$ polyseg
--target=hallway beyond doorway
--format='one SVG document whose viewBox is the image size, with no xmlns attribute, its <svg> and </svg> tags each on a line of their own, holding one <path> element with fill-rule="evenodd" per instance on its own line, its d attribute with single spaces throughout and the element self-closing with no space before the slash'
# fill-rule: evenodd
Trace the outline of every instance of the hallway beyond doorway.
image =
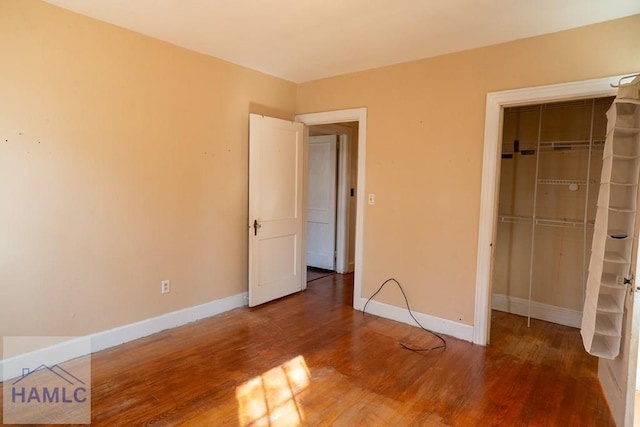
<svg viewBox="0 0 640 427">
<path fill-rule="evenodd" d="M 335 274 L 338 274 L 334 271 L 328 270 L 311 267 L 307 266 L 307 283 Z"/>
</svg>

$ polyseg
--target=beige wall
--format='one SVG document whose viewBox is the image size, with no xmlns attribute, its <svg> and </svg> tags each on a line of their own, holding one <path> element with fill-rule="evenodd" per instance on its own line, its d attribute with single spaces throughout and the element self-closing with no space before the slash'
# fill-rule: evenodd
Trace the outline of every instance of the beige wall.
<svg viewBox="0 0 640 427">
<path fill-rule="evenodd" d="M 295 112 L 296 85 L 31 0 L 1 0 L 0 5 L 0 249 L 0 335 L 84 335 L 244 292 L 247 284 L 246 247 L 248 115 L 250 111 L 292 118 Z M 160 280 L 171 279 L 172 292 L 164 297 L 160 292 Z"/>
<path fill-rule="evenodd" d="M 413 307 L 417 311 L 468 324 L 473 324 L 478 226 L 485 104 L 487 92 L 603 77 L 640 70 L 640 47 L 636 41 L 640 36 L 640 14 L 633 17 L 549 35 L 302 84 L 298 88 L 298 113 L 360 107 L 368 107 L 366 193 L 376 193 L 376 205 L 365 207 L 363 277 L 363 296 L 368 298 L 383 280 L 393 276 L 404 285 Z M 381 299 L 403 307 L 399 293 L 390 289 Z"/>
</svg>

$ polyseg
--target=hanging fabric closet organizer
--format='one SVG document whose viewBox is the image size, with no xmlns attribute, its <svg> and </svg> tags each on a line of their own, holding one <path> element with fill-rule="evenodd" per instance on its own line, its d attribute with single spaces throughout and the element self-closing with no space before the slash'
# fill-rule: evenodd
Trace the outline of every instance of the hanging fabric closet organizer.
<svg viewBox="0 0 640 427">
<path fill-rule="evenodd" d="M 634 240 L 636 235 L 636 224 L 638 185 L 640 176 L 640 76 L 633 76 L 631 83 L 619 85 L 617 96 L 607 113 L 607 135 L 605 141 L 593 240 L 587 280 L 587 286 L 582 321 L 581 333 L 585 349 L 591 354 L 602 358 L 613 359 L 619 354 L 625 311 L 625 300 L 629 292 L 633 292 L 632 264 L 637 256 Z"/>
</svg>

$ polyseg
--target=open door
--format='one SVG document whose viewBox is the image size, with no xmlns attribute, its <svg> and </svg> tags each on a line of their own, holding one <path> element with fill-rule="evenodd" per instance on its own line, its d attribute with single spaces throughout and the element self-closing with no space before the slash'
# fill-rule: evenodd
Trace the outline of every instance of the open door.
<svg viewBox="0 0 640 427">
<path fill-rule="evenodd" d="M 313 267 L 334 271 L 336 266 L 336 198 L 337 176 L 337 135 L 332 135 L 310 137 L 308 148 L 308 199 L 307 222 L 307 265 Z"/>
<path fill-rule="evenodd" d="M 637 282 L 629 290 L 626 301 L 620 352 L 616 358 L 612 360 L 600 358 L 598 364 L 598 376 L 608 403 L 617 426 L 623 427 L 634 427 L 634 408 L 636 389 L 636 375 L 638 356 L 639 310 L 640 306 Z M 635 270 L 638 271 L 638 265 L 636 260 Z"/>
<path fill-rule="evenodd" d="M 304 218 L 303 200 L 304 148 L 304 124 L 252 114 L 250 118 L 249 153 L 249 222 L 248 285 L 249 307 L 255 306 L 302 290 L 306 279 L 306 269 L 303 232 Z"/>
</svg>

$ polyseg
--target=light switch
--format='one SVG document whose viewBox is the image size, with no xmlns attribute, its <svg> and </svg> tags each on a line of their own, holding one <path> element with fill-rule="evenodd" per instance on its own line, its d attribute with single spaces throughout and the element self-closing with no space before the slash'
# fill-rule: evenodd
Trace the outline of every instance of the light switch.
<svg viewBox="0 0 640 427">
<path fill-rule="evenodd" d="M 375 194 L 373 193 L 369 193 L 368 196 L 368 204 L 370 205 L 374 205 L 375 203 Z"/>
</svg>

